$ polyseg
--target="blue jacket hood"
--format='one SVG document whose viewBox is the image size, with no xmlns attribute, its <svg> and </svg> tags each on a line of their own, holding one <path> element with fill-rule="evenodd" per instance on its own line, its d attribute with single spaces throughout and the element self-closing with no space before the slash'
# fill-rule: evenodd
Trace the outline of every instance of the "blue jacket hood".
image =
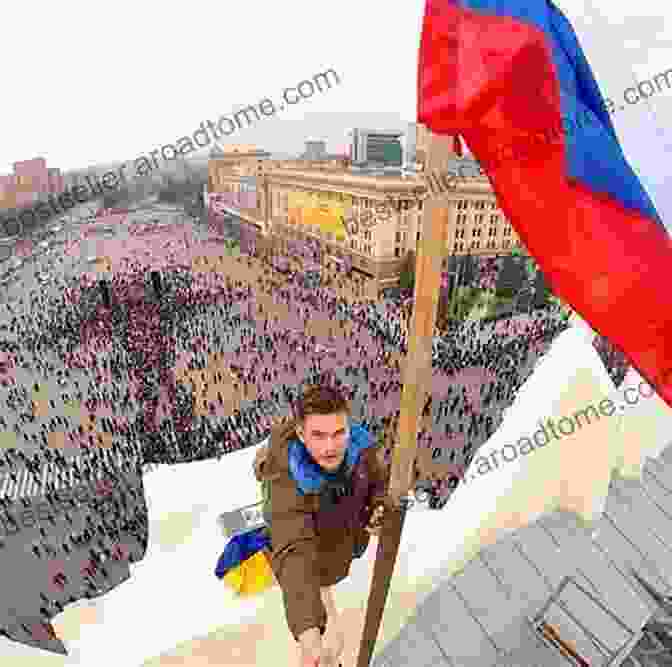
<svg viewBox="0 0 672 667">
<path fill-rule="evenodd" d="M 329 478 L 329 474 L 320 467 L 312 458 L 303 443 L 297 439 L 293 439 L 288 444 L 288 455 L 289 471 L 291 476 L 297 484 L 298 489 L 301 494 L 312 493 L 319 493 L 324 483 Z M 347 474 L 351 473 L 352 469 L 356 464 L 362 452 L 374 444 L 368 430 L 358 424 L 350 423 L 350 434 L 345 457 Z"/>
</svg>

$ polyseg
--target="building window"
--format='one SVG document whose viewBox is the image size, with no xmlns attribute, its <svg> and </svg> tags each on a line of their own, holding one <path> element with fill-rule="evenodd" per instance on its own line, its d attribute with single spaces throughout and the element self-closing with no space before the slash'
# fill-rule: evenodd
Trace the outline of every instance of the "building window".
<svg viewBox="0 0 672 667">
<path fill-rule="evenodd" d="M 395 250 L 395 257 L 398 258 L 400 257 L 401 252 L 399 247 L 396 247 Z"/>
<path fill-rule="evenodd" d="M 497 207 L 497 202 L 491 202 L 490 204 L 490 208 L 491 210 L 495 210 Z"/>
<path fill-rule="evenodd" d="M 467 201 L 465 200 L 459 200 L 457 203 L 457 209 L 459 210 L 463 210 L 467 209 Z"/>
<path fill-rule="evenodd" d="M 416 240 L 419 241 L 420 241 L 420 237 L 421 233 L 420 231 L 417 231 Z"/>
<path fill-rule="evenodd" d="M 457 217 L 457 223 L 460 224 L 464 224 L 466 221 L 466 215 L 464 214 L 458 214 Z"/>
<path fill-rule="evenodd" d="M 479 214 L 475 216 L 475 222 L 478 224 L 482 223 L 484 218 L 484 216 L 483 214 Z"/>
<path fill-rule="evenodd" d="M 512 228 L 509 226 L 507 226 L 504 230 L 504 236 L 511 236 Z"/>
<path fill-rule="evenodd" d="M 509 240 L 504 240 L 503 245 L 504 248 L 509 248 L 511 244 L 511 242 Z"/>
<path fill-rule="evenodd" d="M 474 240 L 471 244 L 471 249 L 479 249 L 480 245 L 479 242 L 475 241 Z"/>
<path fill-rule="evenodd" d="M 395 237 L 395 241 L 397 244 L 400 243 L 401 239 L 401 233 L 398 231 L 397 230 Z"/>
<path fill-rule="evenodd" d="M 497 224 L 497 223 L 499 220 L 499 216 L 497 215 L 492 215 L 491 214 L 490 219 L 491 224 Z"/>
</svg>

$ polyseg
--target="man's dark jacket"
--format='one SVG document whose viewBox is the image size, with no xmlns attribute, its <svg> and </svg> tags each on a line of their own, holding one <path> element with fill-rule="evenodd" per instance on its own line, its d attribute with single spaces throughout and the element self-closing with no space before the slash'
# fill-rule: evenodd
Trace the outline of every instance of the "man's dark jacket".
<svg viewBox="0 0 672 667">
<path fill-rule="evenodd" d="M 260 452 L 255 462 L 255 474 L 258 481 L 268 480 L 270 494 L 265 517 L 270 530 L 271 548 L 271 567 L 282 590 L 288 625 L 296 640 L 308 628 L 325 626 L 327 619 L 319 588 L 335 585 L 347 576 L 353 559 L 362 555 L 368 546 L 369 536 L 364 529 L 369 520 L 372 508 L 384 499 L 387 481 L 386 471 L 379 459 L 379 454 L 367 430 L 351 422 L 349 440 L 340 476 L 326 473 L 312 458 L 296 434 L 294 423 L 290 421 L 273 429 L 268 448 Z"/>
</svg>

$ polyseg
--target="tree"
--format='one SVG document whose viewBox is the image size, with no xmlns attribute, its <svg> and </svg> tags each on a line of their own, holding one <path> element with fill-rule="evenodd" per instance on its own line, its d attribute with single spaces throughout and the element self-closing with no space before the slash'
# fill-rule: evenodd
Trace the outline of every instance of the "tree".
<svg viewBox="0 0 672 667">
<path fill-rule="evenodd" d="M 476 278 L 476 259 L 470 255 L 466 255 L 461 258 L 460 284 L 464 286 L 470 286 Z"/>
<path fill-rule="evenodd" d="M 521 290 L 526 277 L 526 272 L 523 263 L 519 257 L 511 256 L 507 256 L 504 260 L 503 266 L 498 275 L 496 287 L 497 295 L 504 298 L 511 298 Z"/>
<path fill-rule="evenodd" d="M 551 293 L 551 291 L 547 283 L 541 270 L 538 270 L 534 282 L 534 298 L 533 302 L 535 308 L 541 308 L 547 304 Z"/>
<path fill-rule="evenodd" d="M 403 289 L 414 289 L 415 279 L 414 269 L 415 267 L 415 253 L 412 251 L 407 251 L 406 259 L 400 273 L 399 286 Z"/>
</svg>

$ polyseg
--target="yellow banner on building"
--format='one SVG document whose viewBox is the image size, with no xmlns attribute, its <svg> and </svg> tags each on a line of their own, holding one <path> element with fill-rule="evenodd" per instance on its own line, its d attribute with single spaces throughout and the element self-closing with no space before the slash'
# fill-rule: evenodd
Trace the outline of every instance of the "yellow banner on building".
<svg viewBox="0 0 672 667">
<path fill-rule="evenodd" d="M 345 239 L 347 235 L 344 219 L 350 217 L 352 206 L 352 196 L 345 194 L 335 193 L 289 192 L 288 197 L 288 219 L 290 225 L 307 225 L 316 227 L 324 233 L 330 232 L 334 235 L 335 239 L 340 241 Z"/>
</svg>

